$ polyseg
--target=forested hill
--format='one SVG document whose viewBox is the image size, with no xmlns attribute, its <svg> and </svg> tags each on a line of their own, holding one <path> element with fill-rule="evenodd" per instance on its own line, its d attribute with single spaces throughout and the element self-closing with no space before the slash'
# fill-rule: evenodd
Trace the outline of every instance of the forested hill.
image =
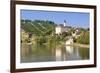
<svg viewBox="0 0 100 73">
<path fill-rule="evenodd" d="M 55 24 L 55 23 L 51 21 L 37 20 L 32 21 L 30 20 L 21 20 L 21 29 L 22 29 L 26 32 L 31 33 L 37 35 L 49 35 L 53 33 L 54 32 Z"/>
</svg>

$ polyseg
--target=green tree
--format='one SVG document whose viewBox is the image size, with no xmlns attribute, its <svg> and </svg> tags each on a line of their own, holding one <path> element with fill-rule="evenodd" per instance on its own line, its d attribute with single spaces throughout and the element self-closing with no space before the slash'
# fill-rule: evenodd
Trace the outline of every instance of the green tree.
<svg viewBox="0 0 100 73">
<path fill-rule="evenodd" d="M 90 39 L 89 41 L 90 37 L 89 39 L 89 32 L 88 31 L 86 32 L 82 32 L 78 38 L 76 40 L 77 43 L 84 44 L 89 44 Z"/>
</svg>

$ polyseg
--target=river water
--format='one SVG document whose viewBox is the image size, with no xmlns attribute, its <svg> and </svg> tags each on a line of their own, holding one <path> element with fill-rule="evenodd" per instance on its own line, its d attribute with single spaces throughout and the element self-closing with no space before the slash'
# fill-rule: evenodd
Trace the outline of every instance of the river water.
<svg viewBox="0 0 100 73">
<path fill-rule="evenodd" d="M 26 44 L 22 44 L 21 47 L 21 61 L 22 63 L 37 62 L 43 62 L 58 61 L 65 61 L 80 60 L 84 60 L 89 59 L 89 48 L 76 47 L 72 46 L 65 46 L 59 47 L 53 48 L 55 47 L 49 47 L 45 45 L 38 45 Z"/>
</svg>

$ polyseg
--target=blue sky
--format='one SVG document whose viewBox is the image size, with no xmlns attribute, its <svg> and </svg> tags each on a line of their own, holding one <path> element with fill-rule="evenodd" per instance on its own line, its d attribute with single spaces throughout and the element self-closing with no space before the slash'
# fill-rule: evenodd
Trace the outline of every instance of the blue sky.
<svg viewBox="0 0 100 73">
<path fill-rule="evenodd" d="M 82 13 L 78 12 L 62 12 L 58 11 L 60 12 L 52 11 L 44 11 L 30 10 L 21 10 L 21 19 L 36 20 L 49 20 L 55 22 L 57 24 L 63 24 L 65 19 L 68 26 L 77 27 L 88 28 L 89 26 L 89 25 L 90 21 L 89 23 L 90 17 L 89 19 L 90 15 L 89 13 L 84 13 L 80 12 Z"/>
</svg>

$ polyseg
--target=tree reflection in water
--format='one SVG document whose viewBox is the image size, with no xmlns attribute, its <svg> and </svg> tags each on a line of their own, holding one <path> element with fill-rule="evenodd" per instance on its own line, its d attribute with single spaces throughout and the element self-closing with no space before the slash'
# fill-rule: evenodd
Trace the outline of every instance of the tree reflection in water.
<svg viewBox="0 0 100 73">
<path fill-rule="evenodd" d="M 26 44 L 22 44 L 21 47 L 21 60 L 22 64 L 24 61 L 24 63 L 29 62 L 41 62 L 56 61 L 66 61 L 71 60 L 69 61 L 74 60 L 82 60 L 89 59 L 89 48 L 84 48 L 78 47 L 68 46 L 54 47 L 50 46 L 52 47 L 49 47 L 45 45 L 38 45 Z"/>
</svg>

